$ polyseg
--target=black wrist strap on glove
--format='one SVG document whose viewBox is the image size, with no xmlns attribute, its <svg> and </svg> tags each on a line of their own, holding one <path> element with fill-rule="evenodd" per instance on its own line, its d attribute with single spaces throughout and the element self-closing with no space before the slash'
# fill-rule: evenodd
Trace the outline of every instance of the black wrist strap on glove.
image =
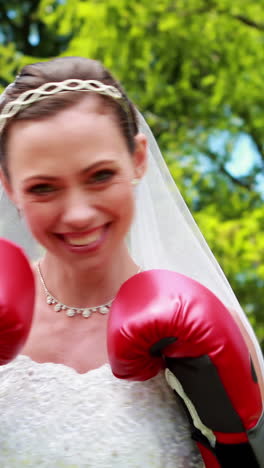
<svg viewBox="0 0 264 468">
<path fill-rule="evenodd" d="M 180 397 L 192 427 L 192 438 L 199 444 L 207 448 L 213 454 L 221 468 L 233 468 L 238 465 L 241 468 L 264 468 L 264 414 L 260 419 L 256 427 L 248 431 L 246 431 L 239 416 L 232 404 L 222 383 L 215 367 L 208 356 L 203 356 L 196 358 L 165 358 L 167 370 L 166 378 L 169 384 Z M 232 441 L 232 434 L 245 433 L 248 440 L 244 443 L 220 443 L 214 435 L 214 432 L 229 434 Z M 172 381 L 175 377 L 175 383 Z M 206 465 L 206 468 L 211 467 Z"/>
</svg>

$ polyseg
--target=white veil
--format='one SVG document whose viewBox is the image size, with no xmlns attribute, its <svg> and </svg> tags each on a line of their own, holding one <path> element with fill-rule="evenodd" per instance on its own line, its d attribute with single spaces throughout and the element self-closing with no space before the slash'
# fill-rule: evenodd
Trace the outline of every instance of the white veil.
<svg viewBox="0 0 264 468">
<path fill-rule="evenodd" d="M 146 175 L 137 187 L 136 200 L 137 207 L 135 219 L 130 234 L 130 246 L 132 254 L 139 264 L 149 268 L 167 268 L 177 271 L 193 278 L 202 283 L 210 289 L 229 307 L 236 307 L 238 303 L 230 286 L 224 274 L 201 233 L 168 170 L 155 139 L 148 125 L 140 113 L 139 116 L 140 131 L 147 136 L 148 144 L 148 170 Z"/>
<path fill-rule="evenodd" d="M 224 274 L 201 233 L 168 170 L 152 132 L 141 114 L 138 114 L 141 132 L 147 136 L 148 144 L 148 170 L 146 175 L 137 187 L 136 200 L 137 207 L 136 214 L 129 238 L 131 254 L 138 264 L 146 268 L 161 268 L 170 269 L 186 275 L 198 281 L 207 287 L 218 296 L 230 311 L 238 324 L 251 352 L 253 361 L 256 368 L 261 387 L 262 397 L 264 402 L 264 364 L 262 352 L 253 330 L 232 289 Z"/>
<path fill-rule="evenodd" d="M 218 296 L 231 312 L 239 326 L 250 350 L 261 386 L 262 396 L 264 401 L 264 363 L 261 350 L 252 328 L 245 314 L 241 308 L 225 276 L 203 237 L 174 182 L 164 161 L 154 137 L 142 115 L 138 113 L 140 131 L 146 135 L 148 142 L 148 172 L 135 189 L 136 205 L 136 211 L 135 218 L 128 237 L 128 241 L 131 254 L 137 263 L 145 269 L 162 268 L 173 270 L 191 277 L 207 287 Z M 31 260 L 39 257 L 42 249 L 32 237 L 16 209 L 8 199 L 0 184 L 0 237 L 6 237 L 22 246 Z"/>
</svg>

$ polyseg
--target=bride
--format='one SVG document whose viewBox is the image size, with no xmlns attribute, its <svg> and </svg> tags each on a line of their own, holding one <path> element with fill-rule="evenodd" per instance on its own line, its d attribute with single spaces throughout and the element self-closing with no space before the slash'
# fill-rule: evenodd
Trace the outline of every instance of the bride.
<svg viewBox="0 0 264 468">
<path fill-rule="evenodd" d="M 0 204 L 1 216 L 0 235 L 11 239 L 23 246 L 33 261 L 36 286 L 36 302 L 31 330 L 21 354 L 9 364 L 1 367 L 0 406 L 1 417 L 0 434 L 1 445 L 0 460 L 2 467 L 104 467 L 189 468 L 203 466 L 197 448 L 190 438 L 188 422 L 172 391 L 168 388 L 162 374 L 144 383 L 119 381 L 112 374 L 108 362 L 106 343 L 107 313 L 121 285 L 142 270 L 153 268 L 166 268 L 178 271 L 198 280 L 217 294 L 233 314 L 252 352 L 257 374 L 262 379 L 263 371 L 261 355 L 256 339 L 226 280 L 170 178 L 151 132 L 118 83 L 99 62 L 76 57 L 66 57 L 24 67 L 16 79 L 2 95 L 0 106 L 0 152 L 1 178 L 4 191 Z"/>
</svg>

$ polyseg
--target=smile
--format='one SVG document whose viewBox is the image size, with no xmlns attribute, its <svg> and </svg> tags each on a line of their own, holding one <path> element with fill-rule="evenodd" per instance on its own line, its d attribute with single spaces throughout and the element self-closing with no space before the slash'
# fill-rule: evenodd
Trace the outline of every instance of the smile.
<svg viewBox="0 0 264 468">
<path fill-rule="evenodd" d="M 89 234 L 79 235 L 81 236 L 71 238 L 71 236 L 67 236 L 65 240 L 71 245 L 76 246 L 81 246 L 88 245 L 95 242 L 99 240 L 102 234 L 102 229 L 99 230 L 99 231 Z"/>
<path fill-rule="evenodd" d="M 74 247 L 88 247 L 95 246 L 102 241 L 103 238 L 106 231 L 106 226 L 102 226 L 100 227 L 95 229 L 91 232 L 75 233 L 68 233 L 63 234 L 60 236 L 67 245 Z"/>
</svg>

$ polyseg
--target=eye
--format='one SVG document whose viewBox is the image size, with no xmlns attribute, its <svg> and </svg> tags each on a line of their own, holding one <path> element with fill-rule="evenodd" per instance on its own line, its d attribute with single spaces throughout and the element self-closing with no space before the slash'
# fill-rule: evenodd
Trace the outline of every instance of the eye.
<svg viewBox="0 0 264 468">
<path fill-rule="evenodd" d="M 89 179 L 90 182 L 95 184 L 98 183 L 103 183 L 108 181 L 115 175 L 115 171 L 108 169 L 103 169 L 105 170 L 100 170 L 95 172 Z"/>
<path fill-rule="evenodd" d="M 44 183 L 42 184 L 37 184 L 29 188 L 28 191 L 31 193 L 43 195 L 41 194 L 47 194 L 56 190 L 55 187 L 49 184 L 44 184 Z"/>
</svg>

